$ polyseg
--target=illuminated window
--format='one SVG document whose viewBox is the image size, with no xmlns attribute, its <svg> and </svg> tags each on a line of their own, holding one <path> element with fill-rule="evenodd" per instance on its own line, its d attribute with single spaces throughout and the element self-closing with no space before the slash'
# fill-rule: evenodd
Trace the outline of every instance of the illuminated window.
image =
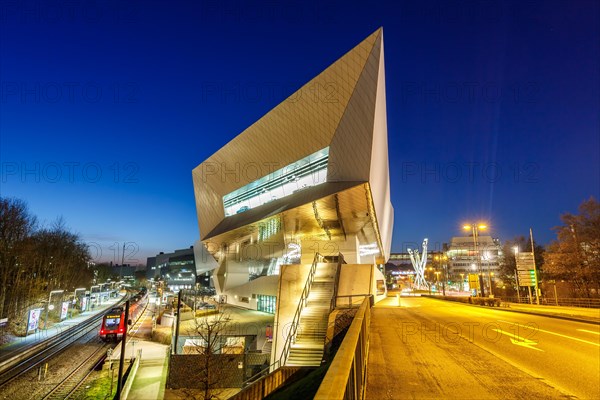
<svg viewBox="0 0 600 400">
<path fill-rule="evenodd" d="M 275 314 L 276 302 L 276 296 L 260 295 L 261 294 L 257 295 L 257 307 L 258 311 L 261 311 L 272 314 Z"/>
<path fill-rule="evenodd" d="M 225 216 L 229 216 L 240 213 L 278 199 L 288 196 L 305 189 L 326 182 L 329 148 L 327 147 L 289 165 L 244 186 L 224 196 L 223 201 Z"/>
</svg>

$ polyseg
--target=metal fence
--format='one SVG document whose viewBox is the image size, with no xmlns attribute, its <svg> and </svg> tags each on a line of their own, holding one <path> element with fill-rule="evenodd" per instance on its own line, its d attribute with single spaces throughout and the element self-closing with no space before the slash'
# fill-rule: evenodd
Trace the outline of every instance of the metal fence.
<svg viewBox="0 0 600 400">
<path fill-rule="evenodd" d="M 540 305 L 561 306 L 577 307 L 588 308 L 600 308 L 600 298 L 564 298 L 544 297 L 540 297 Z M 504 301 L 513 303 L 532 304 L 536 304 L 535 296 L 531 299 L 525 296 L 521 296 L 520 298 L 514 297 L 500 297 Z"/>
<path fill-rule="evenodd" d="M 366 371 L 369 343 L 370 313 L 372 298 L 364 299 L 343 341 L 324 378 L 314 399 L 321 400 L 359 400 L 364 398 L 366 383 Z"/>
</svg>

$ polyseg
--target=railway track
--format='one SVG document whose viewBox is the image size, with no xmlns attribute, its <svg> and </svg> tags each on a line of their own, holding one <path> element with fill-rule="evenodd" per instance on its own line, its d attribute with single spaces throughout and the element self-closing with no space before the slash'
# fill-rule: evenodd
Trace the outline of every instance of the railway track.
<svg viewBox="0 0 600 400">
<path fill-rule="evenodd" d="M 26 381 L 27 373 L 31 374 L 34 368 L 40 366 L 56 357 L 60 357 L 69 347 L 87 337 L 92 336 L 85 345 L 97 345 L 90 355 L 75 357 L 76 360 L 85 357 L 75 369 L 70 369 L 65 376 L 53 382 L 44 382 L 51 389 L 46 388 L 42 394 L 38 391 L 33 392 L 19 391 L 17 397 L 11 398 L 60 399 L 71 398 L 79 389 L 94 370 L 106 357 L 106 353 L 110 345 L 99 340 L 97 333 L 104 313 L 100 313 L 81 324 L 55 337 L 49 339 L 25 351 L 9 360 L 5 360 L 0 363 L 0 395 L 9 387 L 21 386 L 19 378 L 24 377 Z M 143 306 L 145 311 L 147 301 Z M 123 304 L 124 300 L 118 303 Z M 143 311 L 138 317 L 144 314 Z"/>
<path fill-rule="evenodd" d="M 72 371 L 65 376 L 50 392 L 45 395 L 42 399 L 55 400 L 69 399 L 86 380 L 88 376 L 92 373 L 97 366 L 103 362 L 106 356 L 106 353 L 110 345 L 106 343 L 103 343 L 86 358 Z"/>
<path fill-rule="evenodd" d="M 71 331 L 57 337 L 54 337 L 44 343 L 43 348 L 23 359 L 9 364 L 8 368 L 3 371 L 0 375 L 0 392 L 2 387 L 46 361 L 59 354 L 71 345 L 93 331 L 97 331 L 102 315 L 92 318 Z"/>
</svg>

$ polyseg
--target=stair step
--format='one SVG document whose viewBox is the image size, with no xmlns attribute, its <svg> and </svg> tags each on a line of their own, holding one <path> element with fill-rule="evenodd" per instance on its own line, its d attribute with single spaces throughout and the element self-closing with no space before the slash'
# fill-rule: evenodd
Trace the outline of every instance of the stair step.
<svg viewBox="0 0 600 400">
<path fill-rule="evenodd" d="M 301 337 L 310 336 L 310 337 L 315 336 L 323 336 L 325 335 L 327 330 L 326 327 L 322 327 L 324 328 L 310 328 L 300 329 L 298 332 L 297 337 Z"/>
<path fill-rule="evenodd" d="M 309 362 L 311 363 L 305 362 L 307 363 L 299 362 L 286 362 L 286 366 L 308 367 L 317 367 L 321 365 L 321 363 L 317 364 L 315 363 L 317 362 Z"/>
<path fill-rule="evenodd" d="M 324 338 L 326 335 L 326 330 L 324 329 L 319 331 L 317 330 L 307 330 L 303 331 L 297 335 L 296 336 L 297 339 L 304 339 L 319 340 L 320 338 Z"/>
<path fill-rule="evenodd" d="M 321 337 L 323 338 L 316 339 L 318 338 L 311 339 L 307 338 L 301 339 L 296 338 L 296 342 L 293 344 L 300 346 L 312 346 L 317 347 L 323 350 L 323 344 L 325 341 L 325 336 Z"/>
<path fill-rule="evenodd" d="M 322 351 L 321 353 L 318 353 L 303 355 L 294 354 L 289 356 L 288 361 L 292 362 L 297 361 L 306 361 L 310 360 L 319 361 L 322 359 L 323 355 Z"/>
<path fill-rule="evenodd" d="M 299 364 L 302 365 L 312 365 L 316 366 L 320 365 L 322 358 L 322 356 L 314 356 L 316 357 L 308 358 L 290 358 L 286 363 L 286 365 L 295 365 Z"/>
<path fill-rule="evenodd" d="M 327 335 L 324 334 L 320 335 L 313 335 L 297 336 L 295 340 L 295 343 L 302 344 L 308 344 L 312 343 L 319 346 L 323 347 L 325 336 Z"/>
<path fill-rule="evenodd" d="M 337 267 L 337 263 L 319 263 L 316 270 L 309 295 L 303 309 L 301 310 L 297 334 L 295 338 L 295 342 L 291 345 L 289 355 L 285 365 L 306 366 L 320 366 L 324 352 L 324 344 L 329 321 L 331 299 L 334 295 L 335 277 Z"/>
<path fill-rule="evenodd" d="M 323 352 L 323 344 L 321 343 L 307 343 L 299 344 L 295 343 L 290 347 L 290 351 L 315 351 L 319 352 L 319 351 Z"/>
<path fill-rule="evenodd" d="M 327 330 L 327 325 L 323 324 L 319 325 L 310 324 L 312 325 L 305 325 L 303 326 L 301 325 L 298 330 L 298 334 L 301 335 L 318 333 L 322 333 L 324 334 Z"/>
<path fill-rule="evenodd" d="M 290 357 L 296 357 L 300 358 L 313 357 L 316 355 L 322 355 L 323 353 L 323 349 L 315 348 L 310 349 L 306 349 L 293 348 L 290 352 Z"/>
<path fill-rule="evenodd" d="M 300 337 L 296 336 L 295 343 L 298 344 L 314 344 L 315 346 L 319 346 L 322 348 L 324 344 L 324 342 L 326 335 L 324 334 L 322 335 L 309 335 Z"/>
<path fill-rule="evenodd" d="M 320 330 L 307 330 L 299 331 L 301 332 L 296 335 L 296 338 L 318 340 L 318 338 L 325 337 L 326 335 L 326 331 L 327 330 L 324 329 Z"/>
<path fill-rule="evenodd" d="M 323 357 L 323 353 L 319 353 L 321 354 L 299 355 L 290 355 L 288 359 L 289 362 L 308 361 L 316 361 L 320 362 Z"/>
</svg>

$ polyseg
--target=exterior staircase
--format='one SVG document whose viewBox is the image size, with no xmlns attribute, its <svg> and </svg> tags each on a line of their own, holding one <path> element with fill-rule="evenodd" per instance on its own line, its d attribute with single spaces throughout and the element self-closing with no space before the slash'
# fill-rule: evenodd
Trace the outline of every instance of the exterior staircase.
<svg viewBox="0 0 600 400">
<path fill-rule="evenodd" d="M 261 351 L 263 353 L 271 353 L 272 349 L 272 340 L 266 340 L 263 345 Z"/>
<path fill-rule="evenodd" d="M 314 279 L 312 283 L 305 307 L 301 310 L 297 333 L 295 339 L 290 348 L 289 356 L 285 364 L 287 366 L 320 366 L 322 361 L 331 301 L 334 291 L 335 275 L 337 267 L 337 263 L 319 263 L 316 268 Z"/>
</svg>

